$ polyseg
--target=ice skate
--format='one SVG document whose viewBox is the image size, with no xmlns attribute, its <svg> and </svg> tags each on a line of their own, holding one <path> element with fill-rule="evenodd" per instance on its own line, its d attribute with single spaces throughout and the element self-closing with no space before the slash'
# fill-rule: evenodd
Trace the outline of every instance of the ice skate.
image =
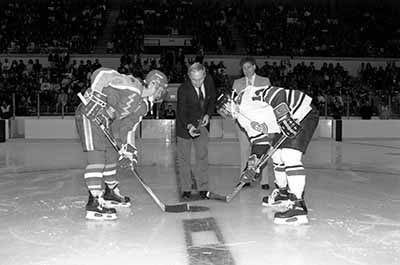
<svg viewBox="0 0 400 265">
<path fill-rule="evenodd" d="M 277 185 L 277 189 L 276 187 L 269 196 L 267 196 L 263 197 L 262 202 L 262 206 L 269 207 L 279 207 L 283 206 L 287 207 L 289 198 L 288 197 L 288 191 L 286 187 L 282 188 L 279 188 Z"/>
<path fill-rule="evenodd" d="M 116 210 L 113 208 L 109 208 L 104 205 L 104 200 L 101 196 L 97 196 L 95 198 L 89 191 L 89 197 L 88 202 L 86 206 L 86 219 L 93 220 L 113 220 L 117 219 Z"/>
<path fill-rule="evenodd" d="M 106 207 L 130 207 L 131 205 L 131 201 L 129 197 L 121 195 L 120 191 L 117 183 L 113 188 L 111 188 L 107 185 L 105 185 L 105 192 L 103 196 L 105 203 Z"/>
<path fill-rule="evenodd" d="M 280 212 L 275 213 L 274 219 L 274 223 L 277 224 L 282 224 L 295 225 L 306 224 L 308 223 L 308 219 L 307 214 L 308 212 L 304 199 L 299 199 L 293 194 L 289 194 L 289 207 L 286 211 Z"/>
</svg>

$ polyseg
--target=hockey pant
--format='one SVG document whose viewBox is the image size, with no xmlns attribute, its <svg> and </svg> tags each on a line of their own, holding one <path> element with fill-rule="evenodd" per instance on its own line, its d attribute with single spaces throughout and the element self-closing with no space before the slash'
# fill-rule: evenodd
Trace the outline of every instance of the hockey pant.
<svg viewBox="0 0 400 265">
<path fill-rule="evenodd" d="M 82 145 L 83 149 L 86 153 L 87 161 L 87 165 L 84 172 L 84 177 L 87 187 L 91 191 L 100 191 L 103 189 L 102 184 L 104 178 L 104 182 L 110 185 L 116 184 L 117 162 L 119 156 L 113 147 L 106 138 L 100 128 L 89 120 L 84 116 L 80 114 L 75 115 L 77 129 Z"/>
</svg>

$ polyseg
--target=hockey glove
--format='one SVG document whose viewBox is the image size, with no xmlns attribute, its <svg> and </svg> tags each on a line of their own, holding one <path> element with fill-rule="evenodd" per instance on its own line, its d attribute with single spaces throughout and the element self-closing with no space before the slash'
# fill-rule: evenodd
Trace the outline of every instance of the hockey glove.
<svg viewBox="0 0 400 265">
<path fill-rule="evenodd" d="M 279 127 L 280 126 L 282 133 L 286 136 L 290 138 L 294 138 L 299 132 L 301 130 L 301 126 L 300 125 L 297 121 L 292 118 L 290 113 L 289 108 L 286 103 L 280 103 L 274 110 L 274 112 L 276 116 Z"/>
<path fill-rule="evenodd" d="M 217 99 L 216 107 L 217 111 L 217 113 L 221 115 L 223 118 L 228 119 L 226 118 L 236 119 L 238 115 L 239 108 L 232 98 L 229 95 L 225 94 L 221 94 Z"/>
<path fill-rule="evenodd" d="M 259 169 L 256 169 L 257 164 L 258 160 L 257 156 L 254 154 L 252 154 L 249 158 L 247 163 L 247 167 L 242 174 L 241 179 L 241 181 L 247 183 L 254 182 L 256 179 L 257 174 L 259 173 Z"/>
<path fill-rule="evenodd" d="M 92 93 L 88 93 L 90 94 L 84 98 L 85 100 L 84 105 L 85 105 L 82 111 L 85 116 L 90 120 L 95 120 L 97 116 L 101 115 L 103 113 L 106 106 L 107 105 L 106 100 L 106 95 L 98 91 L 93 91 Z"/>
<path fill-rule="evenodd" d="M 120 167 L 125 168 L 129 167 L 133 169 L 135 167 L 136 167 L 138 159 L 138 153 L 136 147 L 129 144 L 124 144 L 121 146 L 121 150 L 119 152 L 120 156 L 119 159 L 119 163 Z"/>
</svg>

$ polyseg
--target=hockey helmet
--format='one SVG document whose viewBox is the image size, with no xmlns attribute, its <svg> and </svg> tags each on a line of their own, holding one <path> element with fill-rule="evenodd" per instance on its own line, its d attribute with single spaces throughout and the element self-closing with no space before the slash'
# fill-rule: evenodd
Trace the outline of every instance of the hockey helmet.
<svg viewBox="0 0 400 265">
<path fill-rule="evenodd" d="M 156 81 L 159 85 L 160 87 L 164 89 L 165 88 L 168 86 L 168 79 L 166 75 L 160 71 L 158 70 L 151 70 L 146 76 L 145 80 L 146 84 L 150 84 L 151 81 Z"/>
<path fill-rule="evenodd" d="M 156 90 L 160 92 L 155 93 L 154 97 L 154 101 L 156 102 L 160 102 L 161 101 L 165 98 L 167 94 L 168 80 L 167 76 L 165 74 L 158 70 L 152 70 L 146 75 L 145 82 L 148 86 L 151 82 L 155 81 L 157 85 Z"/>
</svg>

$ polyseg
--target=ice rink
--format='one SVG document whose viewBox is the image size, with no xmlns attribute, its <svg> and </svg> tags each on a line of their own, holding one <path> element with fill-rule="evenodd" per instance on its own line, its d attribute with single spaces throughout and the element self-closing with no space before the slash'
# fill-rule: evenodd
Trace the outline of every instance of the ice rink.
<svg viewBox="0 0 400 265">
<path fill-rule="evenodd" d="M 400 140 L 365 140 L 357 139 L 338 142 L 326 139 L 316 139 L 312 141 L 304 162 L 308 175 L 307 179 L 306 200 L 309 211 L 310 224 L 296 227 L 273 224 L 273 211 L 261 205 L 261 199 L 271 191 L 262 191 L 257 182 L 245 189 L 229 203 L 209 200 L 191 201 L 189 205 L 206 206 L 210 210 L 201 212 L 165 213 L 160 210 L 136 179 L 126 169 L 119 172 L 122 192 L 133 199 L 133 207 L 117 211 L 120 218 L 116 221 L 100 222 L 84 220 L 87 194 L 82 175 L 85 162 L 78 140 L 32 140 L 12 139 L 0 145 L 0 265 L 107 265 L 111 264 L 132 265 L 284 265 L 399 265 L 400 259 Z M 179 202 L 174 163 L 175 144 L 161 141 L 140 140 L 138 144 L 140 152 L 140 174 L 163 201 L 169 204 Z M 239 170 L 239 143 L 233 140 L 211 140 L 210 145 L 210 166 L 209 175 L 213 191 L 220 193 L 228 193 L 234 188 Z M 270 184 L 274 181 L 271 175 Z"/>
</svg>

